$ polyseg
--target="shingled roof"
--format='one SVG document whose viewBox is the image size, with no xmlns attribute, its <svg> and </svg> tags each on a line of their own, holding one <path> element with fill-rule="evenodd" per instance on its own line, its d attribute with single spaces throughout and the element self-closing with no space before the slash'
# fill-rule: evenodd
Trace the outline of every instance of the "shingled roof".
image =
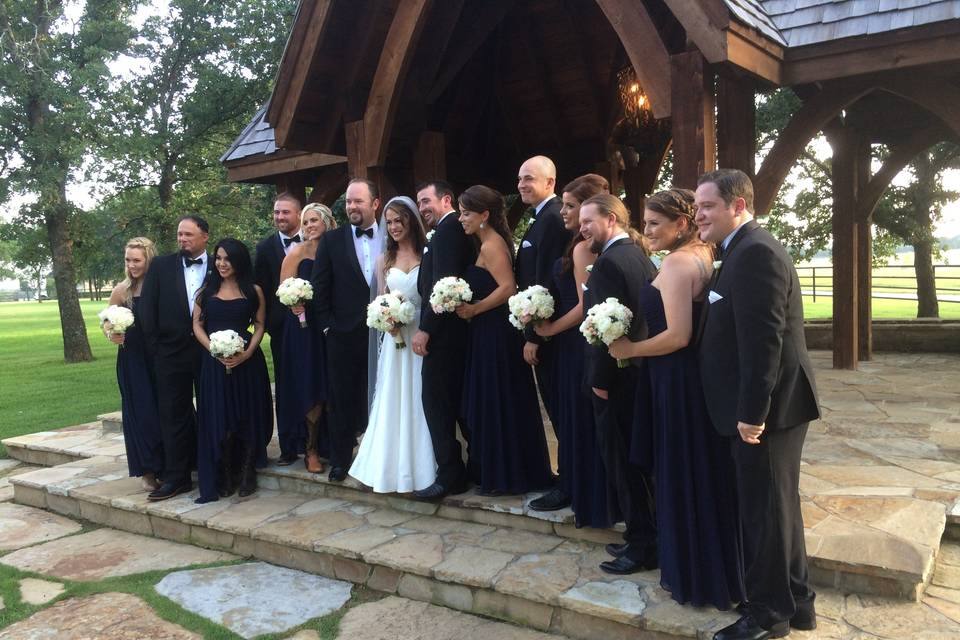
<svg viewBox="0 0 960 640">
<path fill-rule="evenodd" d="M 231 146 L 220 158 L 220 163 L 239 160 L 255 155 L 270 155 L 277 151 L 273 129 L 265 119 L 265 115 L 269 105 L 269 103 L 261 107 L 251 121 L 244 129 Z"/>
<path fill-rule="evenodd" d="M 960 18 L 960 0 L 724 0 L 733 16 L 741 22 L 756 29 L 775 42 L 792 48 L 846 38 L 875 34 Z"/>
</svg>

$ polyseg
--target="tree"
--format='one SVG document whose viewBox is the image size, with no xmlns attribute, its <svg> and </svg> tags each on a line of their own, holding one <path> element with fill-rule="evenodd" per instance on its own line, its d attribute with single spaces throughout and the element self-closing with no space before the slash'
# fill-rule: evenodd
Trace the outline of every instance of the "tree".
<svg viewBox="0 0 960 640">
<path fill-rule="evenodd" d="M 10 259 L 19 273 L 29 284 L 26 289 L 35 291 L 37 302 L 43 301 L 41 295 L 45 290 L 46 277 L 50 270 L 50 253 L 47 243 L 48 239 L 47 235 L 42 227 L 26 227 L 19 224 L 9 223 L 0 227 L 0 239 L 11 248 Z"/>
<path fill-rule="evenodd" d="M 87 0 L 76 23 L 67 19 L 63 0 L 1 0 L 0 5 L 0 144 L 3 148 L 4 164 L 0 166 L 0 199 L 6 201 L 12 193 L 33 193 L 38 197 L 35 204 L 22 208 L 18 223 L 30 228 L 41 226 L 46 234 L 58 296 L 65 360 L 71 363 L 93 359 L 76 291 L 76 276 L 70 227 L 77 209 L 67 196 L 67 188 L 92 146 L 98 132 L 97 109 L 108 97 L 110 74 L 106 64 L 125 48 L 132 32 L 124 20 L 132 3 L 121 0 Z"/>
</svg>

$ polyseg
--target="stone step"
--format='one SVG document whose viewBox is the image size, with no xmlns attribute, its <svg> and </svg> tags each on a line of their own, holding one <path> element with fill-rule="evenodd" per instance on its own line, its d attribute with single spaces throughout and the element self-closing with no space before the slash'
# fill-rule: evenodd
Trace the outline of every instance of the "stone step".
<svg viewBox="0 0 960 640">
<path fill-rule="evenodd" d="M 601 544 L 509 527 L 456 520 L 331 496 L 264 489 L 245 499 L 234 497 L 203 505 L 195 505 L 196 491 L 163 502 L 149 503 L 136 478 L 127 478 L 125 462 L 101 458 L 90 458 L 19 475 L 12 479 L 17 502 L 118 529 L 224 551 L 359 584 L 378 590 L 475 614 L 484 615 L 583 640 L 618 638 L 704 638 L 736 619 L 736 613 L 678 605 L 659 586 L 659 572 L 652 571 L 626 576 L 606 576 L 597 565 L 608 557 Z"/>
<path fill-rule="evenodd" d="M 857 593 L 886 596 L 918 601 L 933 574 L 934 562 L 943 535 L 951 537 L 960 529 L 960 500 L 947 506 L 935 499 L 919 499 L 922 490 L 931 493 L 931 489 L 892 489 L 885 495 L 862 495 L 861 488 L 837 489 L 831 483 L 818 492 L 816 485 L 805 486 L 802 480 L 804 518 L 812 582 L 819 585 Z M 262 489 L 344 500 L 403 512 L 555 536 L 568 540 L 601 543 L 619 541 L 619 531 L 574 527 L 572 511 L 538 512 L 529 508 L 529 501 L 537 495 L 494 497 L 477 496 L 474 492 L 451 496 L 438 503 L 418 501 L 407 496 L 374 494 L 349 477 L 344 483 L 329 483 L 326 474 L 309 474 L 299 462 L 287 467 L 271 466 L 258 472 Z M 123 459 L 123 434 L 103 426 L 102 421 L 3 440 L 11 456 L 28 463 L 50 466 L 91 458 L 102 461 Z"/>
</svg>

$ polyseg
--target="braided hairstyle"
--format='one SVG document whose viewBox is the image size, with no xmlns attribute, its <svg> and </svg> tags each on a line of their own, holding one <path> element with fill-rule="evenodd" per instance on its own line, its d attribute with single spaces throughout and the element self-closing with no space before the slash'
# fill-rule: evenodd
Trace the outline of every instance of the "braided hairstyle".
<svg viewBox="0 0 960 640">
<path fill-rule="evenodd" d="M 655 193 L 647 198 L 645 202 L 645 208 L 666 217 L 672 221 L 676 221 L 682 218 L 687 221 L 686 232 L 678 237 L 675 243 L 669 250 L 673 251 L 698 238 L 697 227 L 695 220 L 696 213 L 694 204 L 695 200 L 695 192 L 685 189 L 674 188 Z"/>
</svg>

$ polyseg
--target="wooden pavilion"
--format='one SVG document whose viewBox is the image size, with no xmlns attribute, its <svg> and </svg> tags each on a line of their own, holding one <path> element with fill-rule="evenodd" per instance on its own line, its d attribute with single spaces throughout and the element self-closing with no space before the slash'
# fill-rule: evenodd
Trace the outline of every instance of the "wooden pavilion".
<svg viewBox="0 0 960 640">
<path fill-rule="evenodd" d="M 528 156 L 542 153 L 556 160 L 559 184 L 588 171 L 602 173 L 624 192 L 633 212 L 642 211 L 642 199 L 652 190 L 668 149 L 672 148 L 674 183 L 694 187 L 698 175 L 717 166 L 740 168 L 754 177 L 757 216 L 766 214 L 799 155 L 813 137 L 824 131 L 833 149 L 834 367 L 851 368 L 871 355 L 871 213 L 893 177 L 921 151 L 942 140 L 960 138 L 960 0 L 301 0 L 270 101 L 222 158 L 232 180 L 268 183 L 328 204 L 341 193 L 350 175 L 377 181 L 383 194 L 410 193 L 418 180 L 443 177 L 459 188 L 481 182 L 514 193 L 517 167 Z M 778 87 L 791 87 L 804 103 L 755 168 L 755 96 Z M 892 150 L 881 169 L 871 171 L 870 145 L 885 144 Z"/>
</svg>

